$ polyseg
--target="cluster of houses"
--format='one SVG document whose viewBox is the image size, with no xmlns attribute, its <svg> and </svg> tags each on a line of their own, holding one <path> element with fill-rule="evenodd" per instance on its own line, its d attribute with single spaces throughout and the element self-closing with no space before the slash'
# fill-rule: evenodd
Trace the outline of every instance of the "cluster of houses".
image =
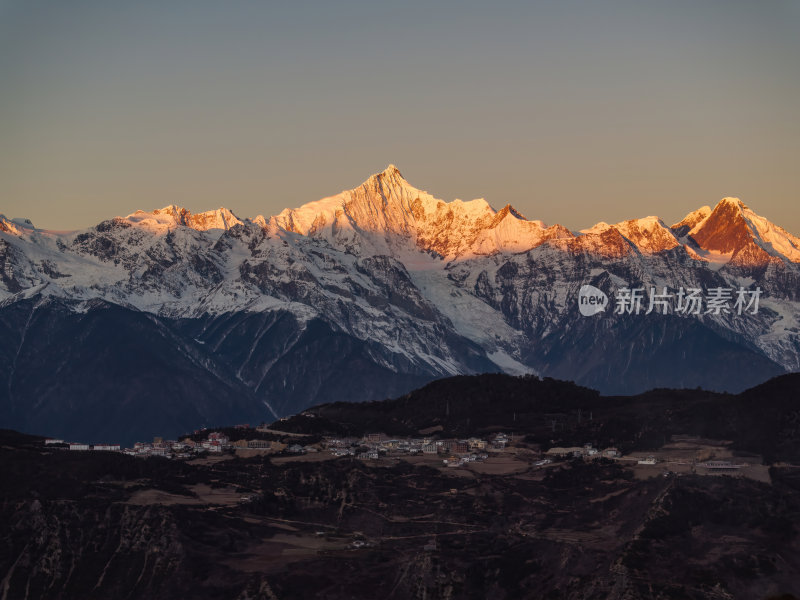
<svg viewBox="0 0 800 600">
<path fill-rule="evenodd" d="M 370 433 L 361 438 L 325 438 L 323 443 L 330 453 L 336 456 L 354 456 L 361 459 L 375 460 L 385 456 L 420 455 L 429 455 L 444 456 L 444 464 L 448 466 L 458 466 L 465 463 L 488 458 L 488 451 L 503 451 L 509 442 L 508 436 L 502 433 L 495 436 L 489 441 L 480 438 L 456 439 L 434 439 L 430 437 L 416 438 L 391 438 L 379 433 Z"/>
<path fill-rule="evenodd" d="M 462 439 L 436 439 L 432 437 L 410 438 L 393 438 L 381 433 L 370 433 L 360 437 L 328 437 L 316 444 L 286 444 L 260 439 L 240 439 L 233 441 L 221 431 L 209 431 L 205 439 L 197 441 L 189 437 L 178 440 L 167 440 L 157 437 L 151 442 L 136 442 L 132 448 L 122 448 L 117 444 L 101 444 L 67 443 L 59 439 L 49 439 L 44 443 L 78 451 L 113 451 L 141 457 L 160 456 L 169 458 L 184 459 L 206 452 L 213 454 L 241 450 L 281 451 L 298 455 L 326 451 L 338 457 L 347 456 L 368 460 L 377 460 L 383 457 L 396 457 L 406 455 L 432 455 L 441 459 L 446 467 L 457 467 L 467 463 L 487 459 L 490 452 L 502 452 L 511 441 L 506 433 L 498 433 L 487 439 L 473 437 Z M 580 447 L 553 447 L 545 453 L 547 463 L 556 458 L 587 457 L 601 457 L 615 458 L 621 456 L 616 448 L 596 449 L 589 444 Z M 202 434 L 205 429 L 194 433 Z M 244 430 L 249 426 L 239 426 Z"/>
<path fill-rule="evenodd" d="M 197 454 L 205 452 L 213 454 L 220 454 L 229 450 L 245 449 L 268 450 L 272 449 L 272 442 L 260 439 L 241 439 L 233 441 L 223 433 L 215 431 L 210 431 L 204 440 L 196 441 L 188 437 L 178 441 L 155 438 L 153 443 L 137 442 L 132 449 L 126 449 L 125 453 L 136 456 L 164 456 L 170 458 L 189 458 Z"/>
<path fill-rule="evenodd" d="M 420 455 L 431 455 L 439 458 L 446 467 L 458 467 L 468 463 L 487 459 L 492 452 L 503 452 L 511 441 L 506 433 L 498 433 L 486 439 L 475 437 L 460 439 L 436 439 L 432 437 L 410 438 L 393 438 L 381 433 L 370 433 L 360 437 L 328 437 L 315 444 L 286 444 L 260 439 L 239 439 L 233 441 L 224 433 L 217 431 L 209 431 L 205 439 L 198 441 L 189 437 L 178 440 L 167 440 L 157 437 L 151 442 L 136 442 L 132 448 L 121 449 L 120 445 L 102 444 L 67 443 L 59 439 L 47 439 L 44 444 L 80 451 L 112 451 L 140 457 L 157 456 L 180 459 L 187 459 L 201 453 L 218 454 L 240 450 L 281 451 L 297 455 L 327 451 L 336 457 L 349 456 L 366 460 L 377 460 L 383 457 L 394 457 Z M 621 455 L 616 448 L 596 449 L 590 443 L 580 447 L 554 447 L 549 449 L 539 464 L 544 465 L 555 459 L 579 457 L 597 458 L 602 457 L 617 458 Z M 648 456 L 648 465 L 656 461 Z M 242 429 L 251 429 L 247 426 L 238 426 Z M 205 429 L 194 433 L 203 434 Z"/>
<path fill-rule="evenodd" d="M 498 433 L 486 439 L 475 437 L 460 439 L 437 439 L 433 437 L 397 438 L 380 433 L 372 433 L 359 437 L 327 437 L 313 444 L 294 443 L 289 444 L 261 439 L 245 439 L 253 436 L 244 431 L 233 441 L 224 432 L 209 430 L 204 439 L 197 441 L 207 430 L 199 430 L 191 437 L 186 437 L 178 441 L 155 437 L 152 443 L 138 442 L 131 448 L 121 448 L 119 444 L 91 444 L 75 442 L 66 442 L 62 439 L 47 438 L 44 445 L 68 451 L 120 452 L 139 457 L 157 456 L 179 459 L 189 459 L 201 453 L 218 454 L 241 451 L 278 452 L 299 455 L 326 451 L 336 457 L 351 457 L 364 460 L 378 460 L 382 458 L 399 458 L 405 456 L 428 456 L 440 460 L 445 467 L 459 467 L 473 462 L 486 460 L 491 454 L 504 451 L 512 440 L 506 433 Z M 576 458 L 592 459 L 605 458 L 635 461 L 639 465 L 654 465 L 659 462 L 653 455 L 624 457 L 616 447 L 598 449 L 589 444 L 572 447 L 552 447 L 542 454 L 534 466 L 542 467 L 555 461 Z M 696 466 L 705 468 L 707 472 L 727 472 L 736 471 L 749 465 L 733 463 L 727 460 L 709 460 Z M 267 433 L 276 433 L 262 424 L 256 431 Z M 235 429 L 252 430 L 248 425 L 242 425 Z"/>
<path fill-rule="evenodd" d="M 70 443 L 66 442 L 62 439 L 48 438 L 44 442 L 46 446 L 51 446 L 68 449 L 71 451 L 111 451 L 120 452 L 120 444 L 100 444 Z"/>
<path fill-rule="evenodd" d="M 180 440 L 166 440 L 160 437 L 155 437 L 152 443 L 148 442 L 136 442 L 132 448 L 123 448 L 118 444 L 102 444 L 68 443 L 61 439 L 50 438 L 45 440 L 45 445 L 76 451 L 104 451 L 121 452 L 128 455 L 141 457 L 154 456 L 160 456 L 170 458 L 190 458 L 197 454 L 205 452 L 216 454 L 229 450 L 244 449 L 250 449 L 267 450 L 272 449 L 272 442 L 260 439 L 238 440 L 232 442 L 228 436 L 220 432 L 214 431 L 208 433 L 206 439 L 197 442 L 188 437 Z"/>
<path fill-rule="evenodd" d="M 611 447 L 601 450 L 594 448 L 590 443 L 580 447 L 553 447 L 546 451 L 545 455 L 550 458 L 574 458 L 588 457 L 597 458 L 601 457 L 610 458 L 617 458 L 621 455 L 617 448 Z"/>
</svg>

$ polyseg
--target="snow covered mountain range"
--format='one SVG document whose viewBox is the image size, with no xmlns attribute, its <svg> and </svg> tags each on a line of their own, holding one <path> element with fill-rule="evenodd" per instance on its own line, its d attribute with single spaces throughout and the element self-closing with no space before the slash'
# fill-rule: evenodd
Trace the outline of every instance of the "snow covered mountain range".
<svg viewBox="0 0 800 600">
<path fill-rule="evenodd" d="M 0 424 L 45 433 L 115 438 L 147 431 L 175 433 L 198 425 L 274 419 L 322 401 L 379 399 L 400 394 L 432 379 L 452 374 L 491 371 L 538 374 L 573 380 L 609 393 L 631 393 L 658 386 L 739 390 L 779 373 L 800 370 L 800 240 L 731 197 L 693 212 L 672 227 L 652 216 L 575 231 L 526 219 L 510 205 L 496 211 L 484 200 L 444 202 L 410 185 L 393 165 L 353 189 L 270 217 L 240 218 L 225 208 L 197 214 L 176 206 L 114 218 L 82 232 L 39 231 L 28 220 L 0 218 Z M 579 290 L 588 284 L 607 295 L 607 309 L 587 318 L 578 309 Z M 697 310 L 680 310 L 685 289 L 704 297 Z M 632 290 L 641 289 L 641 312 L 622 300 Z M 670 299 L 648 312 L 654 292 Z"/>
</svg>

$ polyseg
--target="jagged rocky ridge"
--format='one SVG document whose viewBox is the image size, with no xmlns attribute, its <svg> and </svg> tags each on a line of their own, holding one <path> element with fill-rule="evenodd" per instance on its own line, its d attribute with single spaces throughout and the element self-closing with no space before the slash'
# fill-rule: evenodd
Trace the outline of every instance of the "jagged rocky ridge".
<svg viewBox="0 0 800 600">
<path fill-rule="evenodd" d="M 440 376 L 491 371 L 532 372 L 573 380 L 608 393 L 632 393 L 664 384 L 737 391 L 781 373 L 800 369 L 800 240 L 732 198 L 698 210 L 670 228 L 655 216 L 577 231 L 526 219 L 510 205 L 496 212 L 483 200 L 444 202 L 410 185 L 392 165 L 354 189 L 268 218 L 241 219 L 225 208 L 195 215 L 177 206 L 112 219 L 86 230 L 66 233 L 37 230 L 30 221 L 0 217 L 0 356 L 0 417 L 5 425 L 62 435 L 84 426 L 85 435 L 119 436 L 120 428 L 97 416 L 100 405 L 124 423 L 126 411 L 170 406 L 183 427 L 282 416 L 323 401 L 376 399 L 396 395 Z M 612 299 L 619 288 L 762 288 L 758 314 L 614 314 L 611 309 L 593 317 L 582 317 L 577 308 L 577 292 L 586 283 L 601 289 Z M 143 422 L 151 409 L 137 413 Z M 159 428 L 176 429 L 166 421 Z"/>
</svg>

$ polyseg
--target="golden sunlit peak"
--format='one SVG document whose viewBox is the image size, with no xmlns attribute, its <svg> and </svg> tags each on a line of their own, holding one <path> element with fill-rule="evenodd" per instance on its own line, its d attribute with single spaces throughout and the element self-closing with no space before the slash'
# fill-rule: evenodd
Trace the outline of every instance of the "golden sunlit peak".
<svg viewBox="0 0 800 600">
<path fill-rule="evenodd" d="M 392 187 L 397 186 L 408 186 L 408 183 L 399 170 L 394 164 L 390 164 L 382 171 L 371 175 L 364 184 L 370 182 L 374 184 L 387 185 Z"/>
<path fill-rule="evenodd" d="M 739 198 L 735 197 L 725 197 L 719 201 L 715 209 L 719 207 L 731 207 L 741 209 L 746 209 L 748 208 Z"/>
<path fill-rule="evenodd" d="M 403 178 L 402 174 L 397 167 L 393 164 L 389 164 L 380 175 L 388 177 L 396 177 Z"/>
</svg>

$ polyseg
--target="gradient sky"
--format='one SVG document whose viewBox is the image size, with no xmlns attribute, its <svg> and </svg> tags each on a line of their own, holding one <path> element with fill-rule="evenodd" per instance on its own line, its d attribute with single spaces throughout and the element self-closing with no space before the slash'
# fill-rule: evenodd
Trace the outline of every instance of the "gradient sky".
<svg viewBox="0 0 800 600">
<path fill-rule="evenodd" d="M 497 209 L 510 202 L 528 217 L 579 229 L 594 223 L 657 214 L 669 222 L 725 196 L 739 196 L 757 212 L 800 235 L 800 1 L 689 1 L 407 2 L 352 1 L 280 2 L 249 0 L 0 0 L 0 211 L 10 217 L 27 216 L 39 227 L 69 229 L 89 226 L 109 217 L 176 203 L 197 212 L 226 205 L 241 217 L 269 214 L 350 188 L 394 162 L 412 184 L 444 199 L 485 197 Z"/>
</svg>

